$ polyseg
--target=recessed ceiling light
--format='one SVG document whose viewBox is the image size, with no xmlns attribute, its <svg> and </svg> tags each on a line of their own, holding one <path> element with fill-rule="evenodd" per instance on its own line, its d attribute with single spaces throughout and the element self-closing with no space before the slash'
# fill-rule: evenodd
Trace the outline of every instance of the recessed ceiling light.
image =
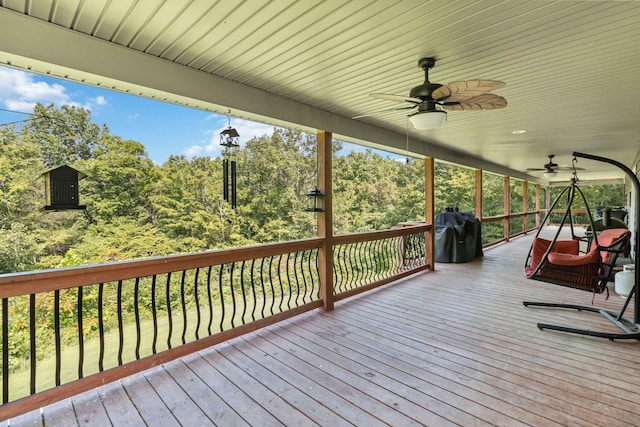
<svg viewBox="0 0 640 427">
<path fill-rule="evenodd" d="M 520 130 L 516 130 L 512 131 L 512 134 L 517 135 L 523 134 L 527 132 L 527 131 L 523 129 L 518 129 Z"/>
</svg>

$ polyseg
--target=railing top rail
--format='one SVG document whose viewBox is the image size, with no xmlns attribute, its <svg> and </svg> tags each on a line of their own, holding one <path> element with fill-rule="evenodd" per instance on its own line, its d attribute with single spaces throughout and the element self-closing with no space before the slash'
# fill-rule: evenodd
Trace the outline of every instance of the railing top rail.
<svg viewBox="0 0 640 427">
<path fill-rule="evenodd" d="M 524 212 L 512 213 L 508 214 L 504 214 L 493 216 L 486 216 L 481 218 L 481 222 L 490 222 L 503 220 L 513 218 L 517 218 L 532 215 L 543 212 L 545 211 L 542 209 L 540 210 L 535 210 Z"/>
<path fill-rule="evenodd" d="M 115 281 L 185 270 L 219 265 L 234 262 L 260 258 L 313 249 L 321 247 L 323 241 L 320 237 L 286 242 L 251 246 L 237 248 L 213 250 L 205 252 L 174 255 L 75 267 L 37 271 L 4 274 L 0 276 L 0 298 L 16 296 L 81 286 Z"/>
<path fill-rule="evenodd" d="M 356 233 L 351 234 L 334 236 L 333 241 L 336 245 L 344 244 L 368 241 L 372 241 L 395 237 L 404 236 L 427 231 L 432 229 L 432 225 L 423 223 L 420 225 L 412 225 L 386 230 L 366 232 Z"/>
</svg>

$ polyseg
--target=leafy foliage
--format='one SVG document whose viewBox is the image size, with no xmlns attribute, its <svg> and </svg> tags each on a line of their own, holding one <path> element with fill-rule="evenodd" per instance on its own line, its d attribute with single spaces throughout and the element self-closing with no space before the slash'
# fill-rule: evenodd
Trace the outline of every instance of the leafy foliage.
<svg viewBox="0 0 640 427">
<path fill-rule="evenodd" d="M 316 236 L 316 216 L 305 210 L 308 203 L 306 193 L 316 185 L 316 136 L 289 129 L 275 129 L 273 134 L 254 138 L 233 152 L 227 149 L 222 155 L 237 163 L 237 208 L 233 209 L 222 197 L 222 158 L 171 156 L 163 165 L 154 165 L 142 144 L 110 134 L 107 126 L 93 123 L 90 112 L 81 108 L 38 105 L 28 122 L 21 127 L 0 127 L 0 227 L 3 244 L 0 273 L 72 266 L 289 240 Z M 400 162 L 369 151 L 338 155 L 343 145 L 337 140 L 333 145 L 334 155 L 335 233 L 391 228 L 401 221 L 424 220 L 424 164 L 418 161 Z M 66 164 L 87 175 L 80 183 L 81 203 L 87 205 L 86 211 L 45 212 L 41 209 L 44 199 L 43 171 Z"/>
</svg>

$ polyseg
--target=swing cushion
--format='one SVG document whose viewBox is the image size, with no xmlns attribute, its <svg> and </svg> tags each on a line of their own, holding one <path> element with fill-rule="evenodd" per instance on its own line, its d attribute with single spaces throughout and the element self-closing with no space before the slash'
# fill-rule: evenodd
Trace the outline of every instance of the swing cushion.
<svg viewBox="0 0 640 427">
<path fill-rule="evenodd" d="M 544 262 L 544 254 L 553 242 L 542 238 L 535 238 L 533 245 L 530 263 L 525 269 L 525 275 L 530 278 L 551 283 L 587 290 L 595 290 L 598 286 L 599 279 L 598 274 L 600 267 L 600 255 L 596 249 L 586 255 L 579 255 L 579 240 L 560 240 L 553 243 L 552 250 Z M 544 263 L 536 274 L 536 269 L 542 261 Z M 553 262 L 554 257 L 557 263 Z"/>
<path fill-rule="evenodd" d="M 529 278 L 566 286 L 600 293 L 604 291 L 611 272 L 612 266 L 620 250 L 628 241 L 630 234 L 629 230 L 623 229 L 612 229 L 598 234 L 598 245 L 592 245 L 590 252 L 584 255 L 579 255 L 579 240 L 567 240 L 555 242 L 545 261 L 544 256 L 552 241 L 540 238 L 534 239 L 529 263 L 525 268 L 525 275 Z M 541 262 L 540 268 L 535 272 Z"/>
<path fill-rule="evenodd" d="M 624 252 L 631 236 L 631 231 L 623 228 L 617 228 L 613 229 L 606 229 L 600 232 L 597 237 L 598 245 L 603 248 L 608 248 L 614 246 L 621 246 L 619 247 L 613 248 L 619 252 Z M 609 264 L 610 258 L 612 258 L 612 253 L 608 251 L 604 250 L 601 253 L 603 264 Z M 618 244 L 621 238 L 625 238 L 622 244 Z M 615 262 L 614 258 L 613 262 Z"/>
<path fill-rule="evenodd" d="M 553 242 L 542 238 L 536 238 L 533 243 L 531 258 L 529 266 L 525 269 L 525 273 L 528 277 L 535 269 L 542 260 L 549 246 Z M 555 242 L 552 249 L 553 253 L 559 253 L 575 255 L 579 254 L 579 240 L 560 240 Z"/>
<path fill-rule="evenodd" d="M 591 263 L 598 263 L 599 259 L 599 255 L 597 249 L 594 247 L 589 253 L 585 255 L 581 255 L 565 253 L 554 252 L 550 252 L 548 258 L 549 262 L 556 265 L 570 266 L 574 266 L 583 265 Z"/>
</svg>

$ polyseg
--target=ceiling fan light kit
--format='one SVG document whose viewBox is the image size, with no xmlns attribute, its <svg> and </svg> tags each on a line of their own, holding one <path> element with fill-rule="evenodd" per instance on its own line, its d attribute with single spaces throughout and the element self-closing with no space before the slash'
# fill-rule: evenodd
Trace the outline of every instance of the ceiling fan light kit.
<svg viewBox="0 0 640 427">
<path fill-rule="evenodd" d="M 408 117 L 414 128 L 421 130 L 425 130 L 432 129 L 439 127 L 446 117 L 447 114 L 446 111 L 440 110 L 432 110 L 430 111 L 422 111 L 409 115 Z"/>
</svg>

